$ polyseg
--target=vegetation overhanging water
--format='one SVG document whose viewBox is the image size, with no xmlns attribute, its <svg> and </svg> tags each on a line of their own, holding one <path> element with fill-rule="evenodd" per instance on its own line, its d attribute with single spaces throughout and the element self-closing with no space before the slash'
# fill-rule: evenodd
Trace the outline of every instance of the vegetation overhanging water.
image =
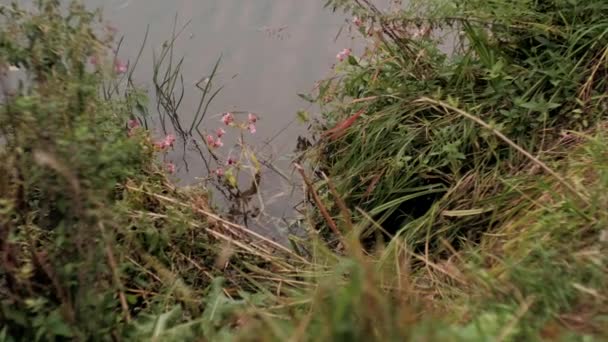
<svg viewBox="0 0 608 342">
<path fill-rule="evenodd" d="M 132 82 L 133 66 L 116 57 L 114 33 L 80 3 L 39 0 L 34 7 L 0 6 L 0 85 L 2 93 L 0 123 L 0 341 L 37 340 L 389 340 L 601 340 L 607 338 L 608 269 L 606 112 L 608 108 L 608 4 L 602 0 L 484 1 L 471 0 L 394 2 L 391 11 L 382 11 L 367 0 L 328 0 L 326 7 L 352 15 L 351 28 L 367 46 L 362 55 L 346 49 L 337 52 L 335 73 L 304 98 L 320 106 L 320 116 L 297 113 L 310 126 L 311 140 L 301 139 L 293 167 L 305 189 L 303 217 L 298 224 L 306 233 L 290 240 L 290 249 L 251 230 L 218 211 L 204 185 L 177 187 L 169 175 L 175 168 L 162 160 L 178 139 L 190 140 L 213 157 L 216 184 L 235 201 L 258 193 L 260 161 L 246 139 L 259 122 L 256 113 L 224 113 L 221 127 L 201 127 L 200 118 L 214 93 L 212 76 L 198 84 L 205 95 L 193 120 L 184 123 L 173 111 L 181 98 L 174 90 L 181 78 L 169 43 L 155 59 L 154 79 L 161 117 L 176 130 L 160 138 L 150 130 L 146 93 Z M 217 154 L 226 133 L 240 136 L 232 157 Z M 23 82 L 7 85 L 11 70 L 18 70 Z M 445 51 L 444 39 L 454 41 L 452 51 Z M 243 187 L 238 172 L 250 175 Z"/>
</svg>

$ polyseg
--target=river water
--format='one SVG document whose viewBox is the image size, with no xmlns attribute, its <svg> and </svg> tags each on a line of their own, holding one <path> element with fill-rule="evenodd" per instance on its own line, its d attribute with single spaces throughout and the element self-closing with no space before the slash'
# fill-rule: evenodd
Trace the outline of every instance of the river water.
<svg viewBox="0 0 608 342">
<path fill-rule="evenodd" d="M 322 0 L 88 0 L 84 2 L 91 7 L 102 7 L 105 20 L 115 27 L 123 40 L 119 55 L 121 59 L 134 61 L 149 25 L 148 41 L 134 75 L 139 85 L 151 89 L 152 51 L 159 52 L 163 42 L 171 38 L 171 32 L 177 14 L 178 26 L 189 23 L 175 44 L 175 55 L 184 57 L 183 72 L 186 91 L 180 114 L 186 121 L 190 121 L 197 107 L 199 95 L 194 87 L 195 83 L 210 72 L 219 55 L 223 56 L 219 71 L 219 84 L 226 86 L 213 101 L 202 126 L 203 130 L 212 131 L 221 126 L 220 113 L 228 111 L 241 111 L 259 113 L 260 118 L 256 133 L 247 137 L 263 160 L 281 170 L 288 180 L 265 166 L 262 175 L 262 189 L 254 209 L 260 209 L 254 224 L 255 229 L 280 240 L 285 237 L 285 222 L 276 223 L 277 219 L 289 220 L 297 214 L 294 207 L 303 196 L 294 196 L 301 181 L 294 177 L 290 162 L 298 134 L 305 134 L 306 128 L 295 119 L 297 109 L 307 109 L 309 104 L 296 95 L 309 92 L 317 81 L 327 76 L 335 62 L 336 53 L 351 44 L 351 40 L 343 36 L 335 39 L 346 18 L 323 8 Z M 186 148 L 185 154 L 179 149 L 167 157 L 178 166 L 176 177 L 183 184 L 193 184 L 209 175 L 198 153 Z M 229 148 L 225 145 L 218 153 L 228 154 Z"/>
</svg>

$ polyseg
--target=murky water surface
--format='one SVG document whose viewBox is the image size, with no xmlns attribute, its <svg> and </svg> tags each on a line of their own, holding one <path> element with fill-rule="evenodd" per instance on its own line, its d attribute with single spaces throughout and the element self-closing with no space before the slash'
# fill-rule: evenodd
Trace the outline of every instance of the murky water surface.
<svg viewBox="0 0 608 342">
<path fill-rule="evenodd" d="M 193 84 L 209 73 L 220 54 L 223 56 L 218 82 L 225 87 L 213 102 L 202 126 L 203 130 L 213 131 L 221 125 L 219 114 L 226 111 L 242 111 L 259 113 L 261 118 L 257 127 L 257 133 L 247 137 L 265 161 L 277 167 L 289 177 L 293 173 L 289 164 L 290 154 L 295 148 L 297 135 L 304 133 L 306 128 L 296 122 L 295 113 L 300 108 L 305 108 L 309 105 L 296 95 L 313 89 L 314 83 L 328 74 L 338 51 L 349 46 L 350 40 L 346 38 L 334 39 L 345 19 L 323 8 L 324 1 L 314 0 L 86 0 L 90 7 L 103 7 L 105 19 L 118 29 L 118 34 L 125 37 L 120 52 L 120 58 L 134 60 L 149 24 L 148 42 L 135 73 L 135 78 L 141 85 L 150 87 L 153 49 L 158 52 L 162 43 L 171 37 L 171 32 L 177 13 L 178 27 L 189 22 L 176 43 L 176 56 L 184 56 L 183 69 L 187 91 L 179 113 L 189 122 L 198 105 L 198 95 Z M 272 224 L 270 218 L 292 218 L 295 214 L 293 207 L 302 196 L 293 196 L 294 187 L 285 179 L 268 168 L 264 168 L 262 180 L 262 206 L 258 197 L 256 206 L 262 209 L 255 228 L 273 236 L 282 236 L 276 227 L 286 224 Z M 198 178 L 207 176 L 207 170 L 198 153 L 187 150 L 184 159 L 178 151 L 169 156 L 178 168 L 177 176 L 186 184 L 195 183 Z M 226 144 L 219 153 L 225 155 L 230 151 L 230 144 Z"/>
</svg>

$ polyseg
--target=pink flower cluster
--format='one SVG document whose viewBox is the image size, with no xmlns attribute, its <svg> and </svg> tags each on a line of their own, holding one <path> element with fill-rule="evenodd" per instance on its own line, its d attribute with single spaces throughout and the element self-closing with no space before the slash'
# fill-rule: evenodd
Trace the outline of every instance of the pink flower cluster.
<svg viewBox="0 0 608 342">
<path fill-rule="evenodd" d="M 167 134 L 162 140 L 154 142 L 154 146 L 161 151 L 173 146 L 176 140 L 175 135 L 171 134 Z M 129 137 L 133 136 L 135 130 L 141 127 L 140 122 L 136 119 L 131 119 L 127 121 L 128 135 Z M 176 165 L 171 162 L 165 162 L 165 168 L 168 174 L 173 174 L 176 172 Z"/>
<path fill-rule="evenodd" d="M 170 174 L 174 174 L 176 171 L 176 167 L 174 163 L 171 162 L 167 162 L 169 163 L 166 163 L 166 168 L 168 173 Z"/>
<path fill-rule="evenodd" d="M 343 61 L 351 55 L 352 51 L 351 49 L 346 48 L 337 54 L 336 58 L 341 62 Z"/>
<path fill-rule="evenodd" d="M 176 139 L 174 135 L 172 134 L 168 134 L 164 139 L 160 141 L 155 143 L 156 144 L 154 145 L 160 149 L 165 149 L 173 146 Z"/>
<path fill-rule="evenodd" d="M 218 136 L 217 138 L 212 135 L 207 135 L 206 137 L 206 141 L 208 145 L 212 148 L 216 148 L 221 147 L 224 145 L 220 137 Z"/>
<path fill-rule="evenodd" d="M 223 115 L 221 120 L 225 125 L 229 126 L 234 123 L 234 118 L 233 114 L 228 112 Z"/>
<path fill-rule="evenodd" d="M 236 124 L 234 115 L 229 112 L 223 114 L 221 118 L 222 123 L 227 126 L 235 126 L 244 129 L 246 128 L 251 134 L 255 134 L 257 131 L 256 125 L 258 118 L 254 113 L 248 113 L 246 123 L 242 123 Z M 224 145 L 221 139 L 226 133 L 226 130 L 220 127 L 215 130 L 215 135 L 209 134 L 206 137 L 206 142 L 209 147 L 214 148 L 222 147 Z M 222 177 L 225 175 L 225 171 L 221 166 L 211 172 L 218 177 Z M 226 162 L 226 166 L 229 168 L 234 166 L 238 163 L 233 157 L 229 156 Z"/>
<path fill-rule="evenodd" d="M 206 142 L 210 147 L 215 148 L 221 147 L 224 145 L 221 139 L 227 132 L 221 127 L 216 129 L 215 136 L 210 134 L 206 136 Z M 248 116 L 247 127 L 248 131 L 252 134 L 256 133 L 257 130 L 255 125 L 258 119 L 256 115 L 249 113 Z M 228 112 L 223 114 L 221 120 L 226 126 L 234 126 L 235 122 L 234 114 Z"/>
</svg>

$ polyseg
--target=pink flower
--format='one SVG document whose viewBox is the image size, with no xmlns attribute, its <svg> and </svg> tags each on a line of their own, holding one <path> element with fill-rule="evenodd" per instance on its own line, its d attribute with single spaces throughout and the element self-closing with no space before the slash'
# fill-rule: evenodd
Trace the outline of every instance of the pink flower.
<svg viewBox="0 0 608 342">
<path fill-rule="evenodd" d="M 129 129 L 134 129 L 140 127 L 140 124 L 138 120 L 134 119 L 130 119 L 127 124 Z"/>
<path fill-rule="evenodd" d="M 220 138 L 226 134 L 226 131 L 222 128 L 221 127 L 217 129 L 216 132 L 217 137 Z"/>
<path fill-rule="evenodd" d="M 251 123 L 256 123 L 258 118 L 257 117 L 255 114 L 249 113 L 248 114 L 248 121 L 251 125 Z"/>
<path fill-rule="evenodd" d="M 256 127 L 254 123 L 249 123 L 248 125 L 248 129 L 251 134 L 255 134 L 257 131 Z"/>
<path fill-rule="evenodd" d="M 223 177 L 224 175 L 224 170 L 221 168 L 219 168 L 215 170 L 214 173 L 219 177 Z"/>
<path fill-rule="evenodd" d="M 160 141 L 155 143 L 155 146 L 160 149 L 165 149 L 173 146 L 174 143 L 176 139 L 174 135 L 172 134 L 168 134 L 164 139 Z"/>
<path fill-rule="evenodd" d="M 359 17 L 355 16 L 354 16 L 352 20 L 354 25 L 358 27 L 362 26 L 363 22 L 362 21 Z"/>
<path fill-rule="evenodd" d="M 166 164 L 166 168 L 168 173 L 170 174 L 174 174 L 176 171 L 176 165 L 170 162 Z"/>
<path fill-rule="evenodd" d="M 207 135 L 206 137 L 206 141 L 209 147 L 214 148 L 222 147 L 224 145 L 220 138 L 214 138 L 214 136 L 212 135 Z"/>
<path fill-rule="evenodd" d="M 228 112 L 223 115 L 221 120 L 225 125 L 229 125 L 233 123 L 234 122 L 234 118 L 233 114 Z"/>
<path fill-rule="evenodd" d="M 352 50 L 347 48 L 345 49 L 344 49 L 340 52 L 337 54 L 336 58 L 340 61 L 342 62 L 345 59 L 351 54 Z"/>
<path fill-rule="evenodd" d="M 226 162 L 227 165 L 229 166 L 234 165 L 236 164 L 236 160 L 234 160 L 232 156 L 229 156 Z"/>
<path fill-rule="evenodd" d="M 163 141 L 163 145 L 166 147 L 172 147 L 176 139 L 176 137 L 172 134 L 168 134 Z"/>
<path fill-rule="evenodd" d="M 116 58 L 114 65 L 114 70 L 116 74 L 123 74 L 127 72 L 128 71 L 128 67 L 127 63 L 124 62 L 117 59 Z"/>
</svg>

